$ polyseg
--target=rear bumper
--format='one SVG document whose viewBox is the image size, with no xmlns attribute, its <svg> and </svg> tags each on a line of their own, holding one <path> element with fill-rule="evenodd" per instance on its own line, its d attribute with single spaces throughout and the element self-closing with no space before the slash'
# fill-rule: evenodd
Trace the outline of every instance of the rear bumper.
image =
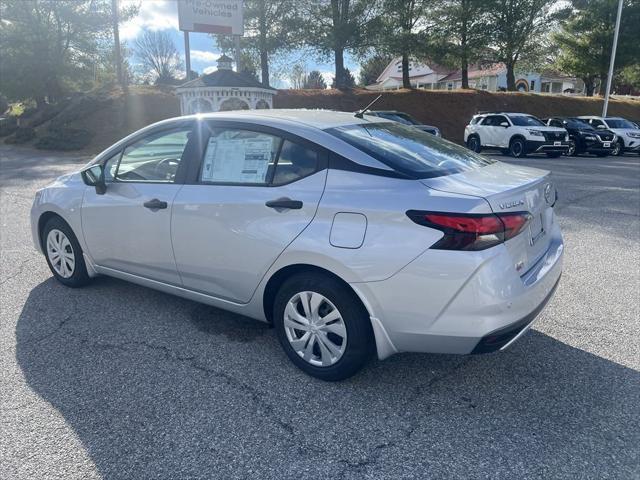
<svg viewBox="0 0 640 480">
<path fill-rule="evenodd" d="M 514 266 L 512 258 L 504 245 L 478 252 L 461 252 L 429 250 L 392 277 L 383 281 L 352 284 L 353 288 L 367 301 L 376 323 L 376 341 L 382 338 L 385 344 L 378 352 L 381 359 L 395 352 L 421 352 L 459 354 L 476 353 L 504 348 L 528 328 L 552 296 L 561 275 L 564 245 L 557 223 L 551 233 L 550 246 L 540 260 L 524 275 L 520 276 Z M 500 338 L 490 339 L 498 334 Z"/>
<path fill-rule="evenodd" d="M 481 339 L 471 353 L 473 354 L 490 353 L 499 350 L 504 350 L 516 341 L 531 327 L 538 315 L 544 308 L 555 292 L 560 281 L 559 277 L 554 286 L 542 303 L 526 316 L 518 321 L 512 324 L 497 330 L 487 335 Z"/>
</svg>

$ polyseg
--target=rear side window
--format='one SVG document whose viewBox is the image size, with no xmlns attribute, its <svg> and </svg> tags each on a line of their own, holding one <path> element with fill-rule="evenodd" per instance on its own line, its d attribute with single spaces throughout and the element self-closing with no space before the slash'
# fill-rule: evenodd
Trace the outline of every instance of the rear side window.
<svg viewBox="0 0 640 480">
<path fill-rule="evenodd" d="M 318 160 L 318 155 L 316 151 L 307 148 L 299 144 L 285 140 L 282 147 L 275 169 L 273 184 L 278 185 L 289 183 L 314 173 L 317 168 Z"/>
<path fill-rule="evenodd" d="M 267 184 L 270 173 L 273 169 L 281 141 L 279 137 L 259 132 L 240 129 L 212 129 L 207 146 L 200 174 L 201 182 L 244 184 Z"/>
<path fill-rule="evenodd" d="M 465 148 L 434 136 L 421 130 L 396 123 L 369 123 L 336 127 L 325 131 L 348 143 L 398 172 L 412 178 L 430 178 L 452 174 L 475 169 L 494 163 L 495 161 L 472 152 Z"/>
</svg>

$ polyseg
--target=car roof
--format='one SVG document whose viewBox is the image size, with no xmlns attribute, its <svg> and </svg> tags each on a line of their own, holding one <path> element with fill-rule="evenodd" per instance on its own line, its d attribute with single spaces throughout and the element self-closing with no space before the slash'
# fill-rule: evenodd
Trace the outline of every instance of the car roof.
<svg viewBox="0 0 640 480">
<path fill-rule="evenodd" d="M 206 113 L 190 116 L 194 118 L 220 120 L 235 120 L 242 121 L 251 120 L 274 121 L 278 123 L 285 123 L 292 122 L 324 130 L 330 128 L 348 125 L 387 122 L 388 120 L 380 118 L 362 118 L 356 117 L 354 113 L 328 110 L 310 109 L 265 109 L 263 110 L 253 110 L 233 111 Z M 187 117 L 179 118 L 191 118 Z"/>
</svg>

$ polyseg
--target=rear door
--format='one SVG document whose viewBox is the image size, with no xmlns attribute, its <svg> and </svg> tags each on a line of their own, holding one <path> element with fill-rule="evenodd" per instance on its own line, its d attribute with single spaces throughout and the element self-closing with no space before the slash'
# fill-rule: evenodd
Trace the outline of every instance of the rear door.
<svg viewBox="0 0 640 480">
<path fill-rule="evenodd" d="M 489 115 L 483 119 L 481 128 L 477 130 L 480 135 L 482 145 L 493 146 L 497 145 L 499 138 L 499 132 L 504 128 L 498 126 L 500 122 L 500 116 L 494 115 Z"/>
<path fill-rule="evenodd" d="M 185 288 L 241 303 L 248 302 L 264 274 L 282 252 L 306 227 L 314 217 L 324 189 L 326 174 L 326 154 L 312 144 L 274 129 L 237 123 L 214 123 L 203 123 L 202 144 L 202 157 L 190 174 L 190 180 L 176 196 L 173 207 L 172 238 L 177 266 Z"/>
</svg>

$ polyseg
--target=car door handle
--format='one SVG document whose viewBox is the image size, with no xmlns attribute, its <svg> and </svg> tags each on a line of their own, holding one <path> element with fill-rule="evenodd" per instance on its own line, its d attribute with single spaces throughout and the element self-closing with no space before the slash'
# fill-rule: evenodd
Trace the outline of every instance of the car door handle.
<svg viewBox="0 0 640 480">
<path fill-rule="evenodd" d="M 167 202 L 154 198 L 154 199 L 144 202 L 143 206 L 152 210 L 165 209 L 168 207 L 168 206 Z"/>
<path fill-rule="evenodd" d="M 295 200 L 285 197 L 282 198 L 280 198 L 273 200 L 267 201 L 265 204 L 267 207 L 277 209 L 300 209 L 304 206 L 302 201 Z"/>
</svg>

